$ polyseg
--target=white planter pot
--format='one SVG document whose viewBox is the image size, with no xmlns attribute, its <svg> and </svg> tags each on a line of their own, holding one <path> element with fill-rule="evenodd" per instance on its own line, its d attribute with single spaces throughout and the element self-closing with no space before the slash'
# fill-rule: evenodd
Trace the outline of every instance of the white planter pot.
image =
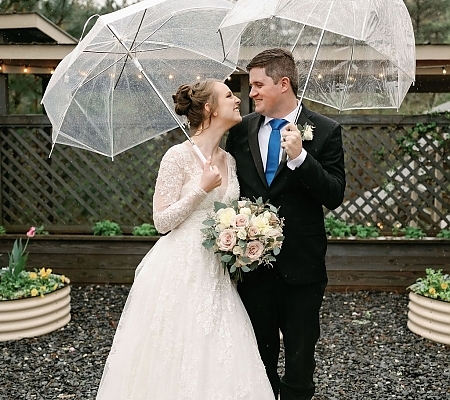
<svg viewBox="0 0 450 400">
<path fill-rule="evenodd" d="M 0 341 L 17 340 L 22 338 L 39 336 L 56 330 L 66 325 L 71 320 L 70 311 L 70 286 L 67 286 L 54 292 L 47 294 L 43 297 L 36 297 L 14 300 L 8 300 L 0 301 Z"/>
<path fill-rule="evenodd" d="M 410 292 L 409 297 L 408 327 L 411 331 L 423 337 L 439 343 L 450 345 L 450 303 L 433 299 Z"/>
</svg>

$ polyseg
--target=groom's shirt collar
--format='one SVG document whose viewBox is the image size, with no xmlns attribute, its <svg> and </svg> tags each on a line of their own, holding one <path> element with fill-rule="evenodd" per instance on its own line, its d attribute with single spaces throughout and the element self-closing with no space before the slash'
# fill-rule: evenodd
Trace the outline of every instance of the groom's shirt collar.
<svg viewBox="0 0 450 400">
<path fill-rule="evenodd" d="M 297 115 L 297 113 L 300 114 L 302 106 L 301 102 L 298 102 L 298 104 L 296 108 L 290 113 L 286 116 L 281 119 L 284 119 L 291 123 L 295 123 L 295 119 Z M 265 118 L 264 122 L 262 126 L 268 125 L 270 121 L 275 118 L 265 116 Z"/>
</svg>

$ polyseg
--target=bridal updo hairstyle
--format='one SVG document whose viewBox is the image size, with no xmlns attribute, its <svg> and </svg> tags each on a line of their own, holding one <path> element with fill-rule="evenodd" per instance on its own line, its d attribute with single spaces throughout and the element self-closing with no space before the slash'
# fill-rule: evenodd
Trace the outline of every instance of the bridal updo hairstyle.
<svg viewBox="0 0 450 400">
<path fill-rule="evenodd" d="M 201 127 L 202 130 L 206 128 L 205 123 L 206 121 L 210 122 L 211 116 L 217 109 L 217 94 L 214 90 L 214 83 L 221 81 L 209 79 L 190 85 L 181 85 L 178 89 L 175 95 L 172 96 L 175 106 L 175 113 L 181 116 L 186 116 L 191 130 L 196 131 Z M 205 104 L 208 103 L 210 107 L 209 111 L 205 110 Z"/>
</svg>

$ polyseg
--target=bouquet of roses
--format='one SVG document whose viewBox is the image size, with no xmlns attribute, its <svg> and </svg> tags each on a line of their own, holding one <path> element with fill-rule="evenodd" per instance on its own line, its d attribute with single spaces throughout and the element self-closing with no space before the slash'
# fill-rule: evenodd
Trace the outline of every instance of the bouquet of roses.
<svg viewBox="0 0 450 400">
<path fill-rule="evenodd" d="M 215 208 L 213 213 L 202 223 L 207 226 L 201 230 L 205 237 L 203 244 L 204 248 L 211 249 L 219 255 L 224 269 L 229 271 L 231 279 L 237 282 L 243 280 L 243 273 L 255 270 L 259 265 L 264 264 L 270 267 L 280 251 L 284 239 L 283 232 L 284 220 L 278 216 L 278 209 L 267 202 L 263 202 L 261 197 L 254 202 L 244 199 L 240 201 L 236 200 L 228 205 L 218 202 L 214 203 Z"/>
</svg>

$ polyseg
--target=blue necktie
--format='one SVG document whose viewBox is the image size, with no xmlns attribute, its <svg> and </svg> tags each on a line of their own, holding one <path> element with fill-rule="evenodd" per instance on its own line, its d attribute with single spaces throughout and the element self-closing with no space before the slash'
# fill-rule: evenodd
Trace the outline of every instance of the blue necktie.
<svg viewBox="0 0 450 400">
<path fill-rule="evenodd" d="M 282 119 L 273 119 L 268 123 L 271 125 L 272 129 L 269 140 L 267 158 L 265 176 L 266 174 L 266 179 L 269 186 L 271 184 L 279 165 L 279 159 L 281 144 L 281 137 L 280 128 L 289 121 Z"/>
</svg>

